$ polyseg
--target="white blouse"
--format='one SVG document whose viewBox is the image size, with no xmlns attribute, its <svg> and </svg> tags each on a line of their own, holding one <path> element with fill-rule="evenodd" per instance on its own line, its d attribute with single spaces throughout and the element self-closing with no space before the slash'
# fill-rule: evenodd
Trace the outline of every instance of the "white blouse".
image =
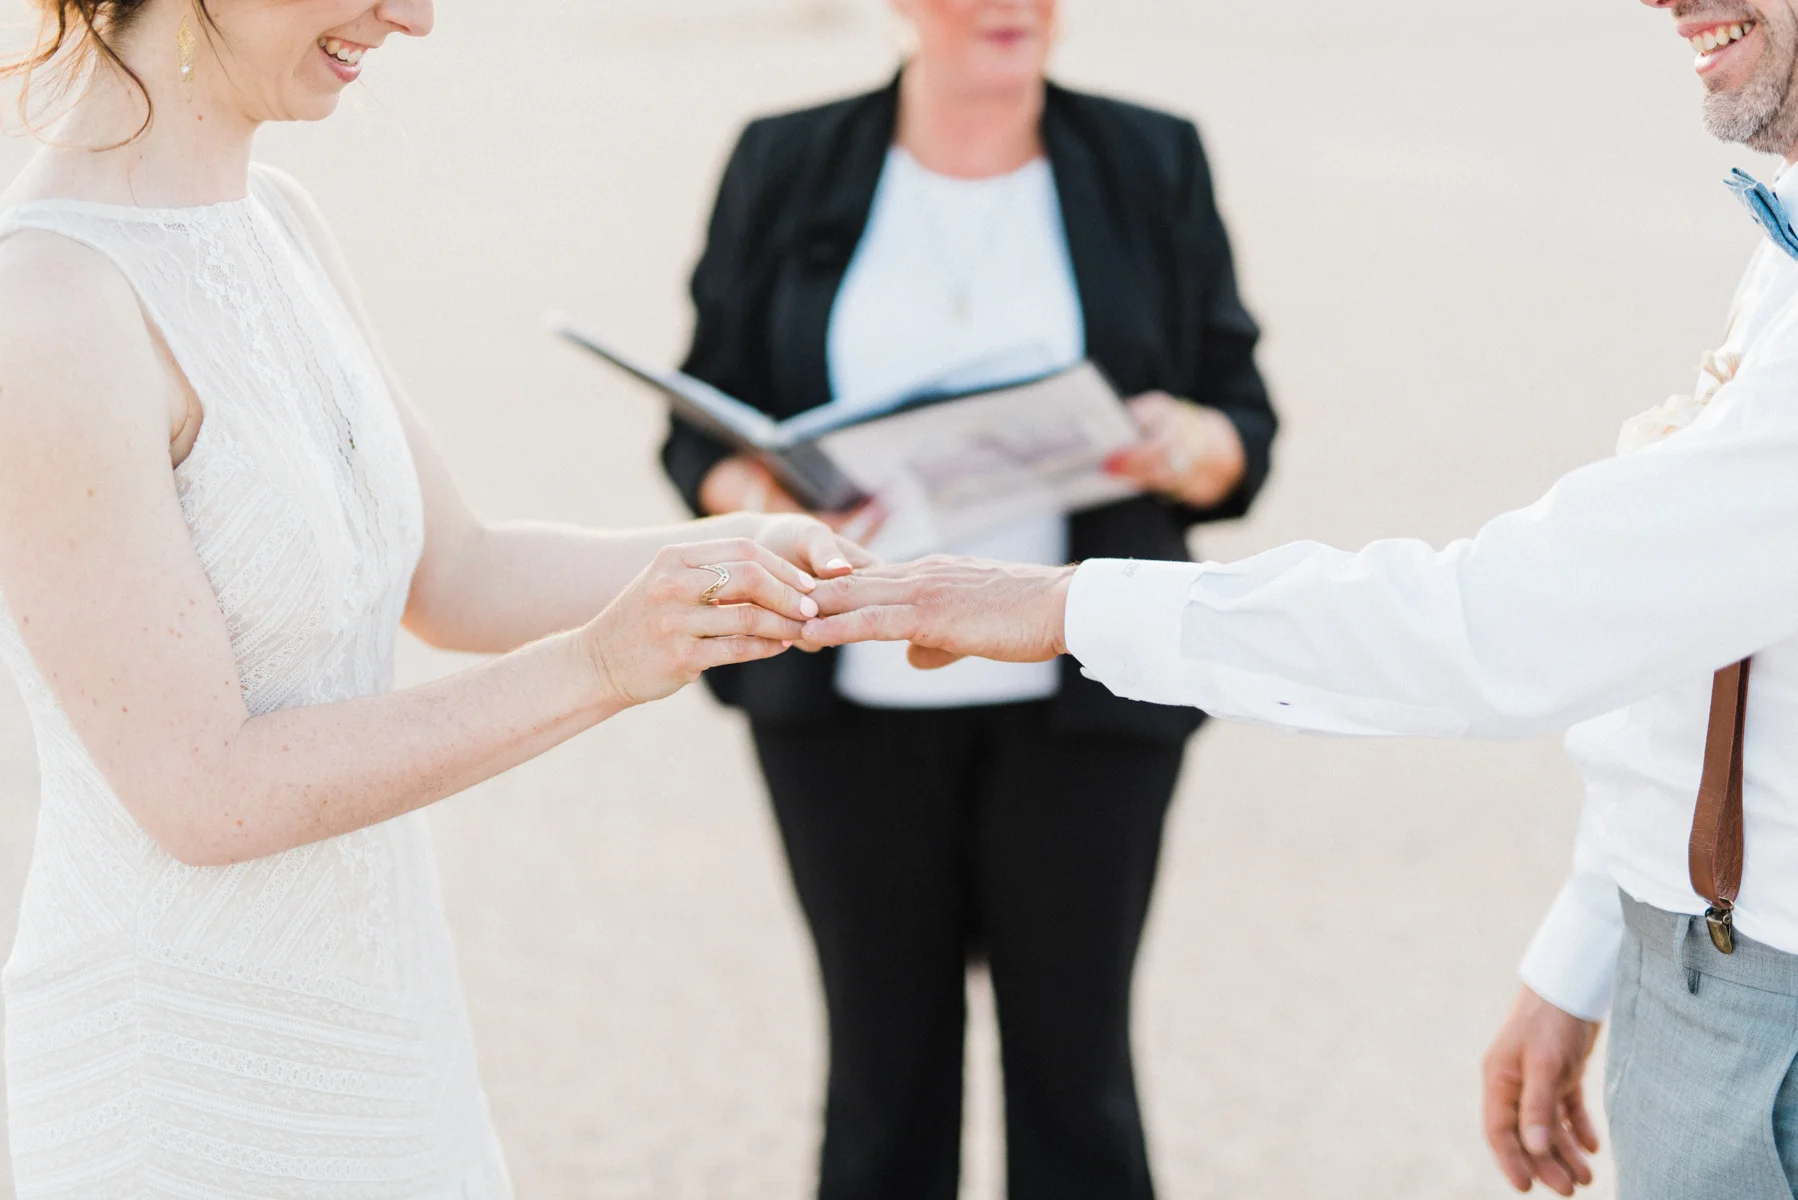
<svg viewBox="0 0 1798 1200">
<path fill-rule="evenodd" d="M 897 146 L 890 151 L 875 196 L 870 219 L 834 304 L 826 347 L 835 408 L 863 412 L 899 396 L 995 385 L 1072 366 L 1085 356 L 1084 322 L 1052 171 L 1041 158 L 1008 175 L 970 181 L 932 173 Z M 1003 664 L 971 659 L 939 671 L 920 672 L 907 665 L 903 643 L 846 646 L 840 656 L 836 687 L 845 698 L 872 707 L 931 708 L 1041 700 L 1058 691 L 1057 664 Z M 1030 518 L 938 550 L 1017 562 L 1060 564 L 1068 557 L 1067 519 L 1059 514 Z"/>
</svg>

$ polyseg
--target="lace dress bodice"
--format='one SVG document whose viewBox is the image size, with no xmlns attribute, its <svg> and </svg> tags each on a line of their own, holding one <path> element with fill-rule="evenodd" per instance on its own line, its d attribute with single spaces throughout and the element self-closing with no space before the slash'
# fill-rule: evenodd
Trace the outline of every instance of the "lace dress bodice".
<svg viewBox="0 0 1798 1200">
<path fill-rule="evenodd" d="M 161 850 L 125 811 L 70 726 L 0 598 L 0 655 L 17 681 L 34 725 L 42 785 L 39 825 L 14 948 L 4 971 L 9 1132 L 19 1200 L 264 1197 L 297 1200 L 490 1200 L 511 1195 L 479 1082 L 425 818 L 420 813 L 228 869 L 184 867 Z M 0 214 L 0 239 L 24 229 L 46 230 L 98 250 L 126 277 L 206 410 L 198 442 L 173 476 L 181 509 L 228 628 L 250 713 L 366 697 L 390 689 L 396 637 L 423 537 L 418 483 L 395 405 L 367 339 L 322 265 L 277 176 L 258 167 L 243 201 L 164 211 L 65 201 L 33 202 Z"/>
</svg>

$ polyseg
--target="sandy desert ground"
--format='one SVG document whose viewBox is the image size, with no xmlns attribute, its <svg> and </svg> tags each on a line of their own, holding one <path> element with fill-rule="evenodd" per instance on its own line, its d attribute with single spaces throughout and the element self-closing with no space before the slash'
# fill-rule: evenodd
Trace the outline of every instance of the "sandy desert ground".
<svg viewBox="0 0 1798 1200">
<path fill-rule="evenodd" d="M 1718 180 L 1731 163 L 1771 167 L 1704 139 L 1688 51 L 1664 17 L 1622 0 L 1532 12 L 1491 4 L 1068 0 L 1061 78 L 1193 114 L 1205 130 L 1286 425 L 1274 482 L 1251 521 L 1205 535 L 1205 554 L 1231 558 L 1300 536 L 1347 545 L 1398 533 L 1445 541 L 1534 496 L 1562 470 L 1608 451 L 1620 420 L 1686 386 L 1756 235 Z M 434 38 L 380 50 L 339 116 L 321 127 L 268 129 L 260 153 L 311 185 L 347 247 L 385 340 L 482 510 L 599 523 L 659 522 L 677 508 L 652 461 L 662 417 L 653 399 L 550 341 L 538 324 L 544 307 L 566 307 L 650 354 L 676 356 L 690 320 L 682 292 L 721 159 L 747 116 L 877 84 L 894 67 L 896 40 L 880 0 L 458 0 L 442 4 Z M 1168 1197 L 1472 1200 L 1509 1194 L 1485 1157 L 1477 1120 L 1477 1061 L 1514 988 L 1513 964 L 1564 870 L 1578 787 L 1553 740 L 1502 745 L 1326 742 L 1216 726 L 1202 735 L 1180 793 L 1140 977 L 1138 1043 L 1155 1166 Z M 439 807 L 434 822 L 491 1097 L 524 1199 L 802 1197 L 811 1177 L 823 1052 L 812 968 L 740 722 L 694 689 Z M 13 694 L 0 683 L 0 930 L 9 930 L 30 847 L 36 797 L 31 736 Z M 977 1005 L 966 1196 L 1003 1194 L 992 1025 Z M 413 682 L 460 664 L 407 644 L 401 674 Z M 31 151 L 0 141 L 0 182 Z"/>
</svg>

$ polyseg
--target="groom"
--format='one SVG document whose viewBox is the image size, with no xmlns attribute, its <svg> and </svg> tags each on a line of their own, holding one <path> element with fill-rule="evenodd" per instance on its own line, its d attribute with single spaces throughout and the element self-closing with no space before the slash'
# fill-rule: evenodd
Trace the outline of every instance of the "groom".
<svg viewBox="0 0 1798 1200">
<path fill-rule="evenodd" d="M 1572 472 L 1531 508 L 1504 515 L 1441 553 L 1418 541 L 1382 541 L 1356 554 L 1296 543 L 1232 565 L 1097 560 L 1060 570 L 938 558 L 822 584 L 808 641 L 905 640 L 922 668 L 970 655 L 1025 662 L 1068 653 L 1117 694 L 1280 727 L 1331 733 L 1503 737 L 1573 727 L 1567 745 L 1588 786 L 1573 872 L 1523 961 L 1524 989 L 1486 1060 L 1486 1132 L 1503 1171 L 1521 1191 L 1537 1180 L 1564 1196 L 1592 1178 L 1584 1155 L 1597 1147 L 1580 1080 L 1602 1015 L 1614 1014 L 1606 1093 L 1623 1200 L 1789 1200 L 1798 1184 L 1798 564 L 1798 242 L 1788 210 L 1798 210 L 1798 171 L 1784 171 L 1771 189 L 1743 177 L 1731 182 L 1768 235 L 1748 267 L 1725 344 L 1708 355 L 1695 393 L 1645 414 L 1625 429 L 1618 456 Z M 1713 135 L 1798 161 L 1798 0 L 1642 0 L 1666 10 L 1695 51 Z M 1712 674 L 1752 655 L 1753 680 Z"/>
</svg>

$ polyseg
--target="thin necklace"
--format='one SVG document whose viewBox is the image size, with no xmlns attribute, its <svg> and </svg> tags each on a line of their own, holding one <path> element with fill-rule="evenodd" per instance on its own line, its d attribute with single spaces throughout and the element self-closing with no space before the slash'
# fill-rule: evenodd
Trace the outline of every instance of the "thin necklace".
<svg viewBox="0 0 1798 1200">
<path fill-rule="evenodd" d="M 973 318 L 973 284 L 992 255 L 994 236 L 1027 167 L 1014 172 L 985 189 L 988 209 L 980 223 L 977 241 L 958 261 L 949 244 L 947 226 L 932 187 L 939 178 L 918 165 L 927 185 L 919 198 L 926 216 L 932 253 L 948 282 L 949 315 L 956 324 L 965 324 Z"/>
</svg>

